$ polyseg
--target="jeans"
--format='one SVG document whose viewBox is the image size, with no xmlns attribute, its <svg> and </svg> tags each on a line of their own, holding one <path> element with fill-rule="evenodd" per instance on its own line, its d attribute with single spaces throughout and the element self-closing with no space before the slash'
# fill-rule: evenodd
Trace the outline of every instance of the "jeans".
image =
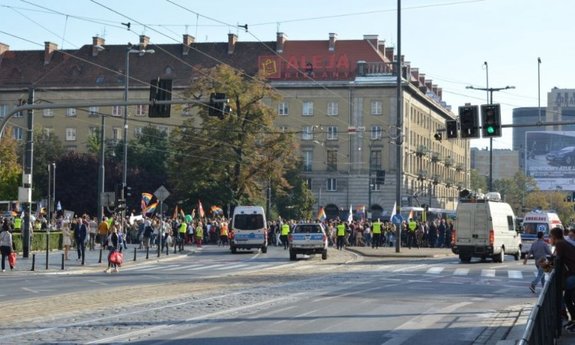
<svg viewBox="0 0 575 345">
<path fill-rule="evenodd" d="M 1 248 L 0 246 L 1 258 L 1 269 L 4 270 L 5 270 L 5 262 L 7 258 L 11 252 L 11 248 L 8 246 L 2 246 Z"/>
<path fill-rule="evenodd" d="M 569 276 L 568 276 L 565 283 L 565 287 L 564 298 L 565 305 L 571 317 L 571 320 L 574 321 L 575 319 L 575 275 L 571 275 Z"/>
<path fill-rule="evenodd" d="M 540 280 L 542 287 L 544 286 L 545 282 L 545 273 L 542 267 L 536 266 L 537 270 L 538 270 L 536 278 L 531 282 L 531 284 L 534 288 Z"/>
<path fill-rule="evenodd" d="M 85 248 L 86 250 L 85 242 L 81 240 L 78 240 L 76 244 L 77 248 L 78 258 L 79 260 L 84 258 L 85 256 Z"/>
</svg>

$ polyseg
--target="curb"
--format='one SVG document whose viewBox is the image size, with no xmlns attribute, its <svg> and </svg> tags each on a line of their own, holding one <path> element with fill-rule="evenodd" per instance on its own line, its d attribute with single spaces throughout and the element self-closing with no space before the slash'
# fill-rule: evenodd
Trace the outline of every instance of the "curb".
<svg viewBox="0 0 575 345">
<path fill-rule="evenodd" d="M 360 250 L 353 249 L 348 247 L 344 250 L 366 257 L 392 258 L 434 258 L 451 257 L 456 255 L 454 254 L 415 254 L 417 253 L 412 254 L 390 253 L 373 254 L 369 253 L 365 253 Z M 394 249 L 391 246 L 390 249 Z"/>
</svg>

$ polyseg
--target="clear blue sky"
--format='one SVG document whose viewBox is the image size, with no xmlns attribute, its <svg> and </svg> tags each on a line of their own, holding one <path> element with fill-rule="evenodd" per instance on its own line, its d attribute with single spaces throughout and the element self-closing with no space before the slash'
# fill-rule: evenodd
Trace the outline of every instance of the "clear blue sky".
<svg viewBox="0 0 575 345">
<path fill-rule="evenodd" d="M 121 44 L 137 41 L 140 34 L 149 35 L 153 44 L 180 42 L 182 33 L 194 34 L 198 41 L 226 41 L 228 32 L 237 33 L 241 41 L 274 41 L 278 28 L 292 40 L 327 39 L 330 32 L 336 32 L 339 39 L 361 39 L 364 34 L 376 34 L 389 45 L 397 43 L 396 8 L 397 0 L 374 0 L 254 1 L 223 0 L 215 1 L 164 0 L 54 0 L 50 1 L 30 0 L 0 0 L 0 42 L 10 45 L 11 50 L 43 49 L 43 41 L 51 41 L 66 49 L 74 49 L 91 42 L 91 37 L 97 35 L 104 37 L 107 44 Z M 547 106 L 547 91 L 554 87 L 574 88 L 572 65 L 575 58 L 572 23 L 575 10 L 575 0 L 402 0 L 402 52 L 413 67 L 417 67 L 444 90 L 443 97 L 455 110 L 465 103 L 480 104 L 486 102 L 486 93 L 464 89 L 468 85 L 485 88 L 486 76 L 484 61 L 489 63 L 489 87 L 515 86 L 516 89 L 494 93 L 494 101 L 502 104 L 503 123 L 511 123 L 512 107 L 537 106 L 537 58 L 541 57 L 541 106 Z M 504 130 L 502 138 L 494 140 L 494 148 L 511 148 L 511 130 Z M 472 140 L 472 146 L 483 147 L 488 144 L 488 140 Z M 231 26 L 238 25 L 249 24 L 249 33 Z M 131 32 L 122 27 L 122 22 L 132 22 Z"/>
</svg>

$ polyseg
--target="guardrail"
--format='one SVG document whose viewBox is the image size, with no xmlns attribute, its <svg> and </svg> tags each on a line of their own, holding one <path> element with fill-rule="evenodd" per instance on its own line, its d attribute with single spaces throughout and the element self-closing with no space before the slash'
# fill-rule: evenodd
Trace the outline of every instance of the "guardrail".
<svg viewBox="0 0 575 345">
<path fill-rule="evenodd" d="M 562 289 L 563 273 L 563 266 L 560 261 L 556 259 L 555 264 L 555 268 L 551 273 L 534 307 L 531 312 L 527 322 L 526 328 L 521 339 L 518 344 L 521 345 L 554 345 L 561 334 L 562 325 L 560 313 L 563 293 Z"/>
</svg>

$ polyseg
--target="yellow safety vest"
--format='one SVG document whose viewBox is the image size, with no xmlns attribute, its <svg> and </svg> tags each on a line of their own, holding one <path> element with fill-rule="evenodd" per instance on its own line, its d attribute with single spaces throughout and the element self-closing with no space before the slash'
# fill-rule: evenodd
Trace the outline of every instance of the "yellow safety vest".
<svg viewBox="0 0 575 345">
<path fill-rule="evenodd" d="M 284 236 L 289 234 L 289 230 L 290 230 L 289 224 L 283 224 L 281 230 L 281 235 Z"/>
<path fill-rule="evenodd" d="M 381 234 L 382 227 L 382 223 L 380 222 L 377 222 L 373 223 L 373 233 L 376 234 Z"/>
<path fill-rule="evenodd" d="M 14 229 L 17 230 L 21 229 L 22 225 L 22 219 L 18 217 L 14 219 Z"/>
<path fill-rule="evenodd" d="M 180 226 L 178 231 L 179 233 L 183 233 L 185 234 L 187 229 L 187 225 L 184 221 Z"/>
<path fill-rule="evenodd" d="M 338 224 L 337 227 L 337 236 L 345 236 L 345 226 L 342 222 L 342 224 Z"/>
<path fill-rule="evenodd" d="M 37 231 L 41 230 L 42 224 L 41 222 L 35 222 L 34 225 L 34 230 L 39 230 Z"/>
<path fill-rule="evenodd" d="M 410 231 L 414 232 L 415 231 L 417 227 L 417 223 L 414 221 L 410 221 L 408 225 Z"/>
</svg>

